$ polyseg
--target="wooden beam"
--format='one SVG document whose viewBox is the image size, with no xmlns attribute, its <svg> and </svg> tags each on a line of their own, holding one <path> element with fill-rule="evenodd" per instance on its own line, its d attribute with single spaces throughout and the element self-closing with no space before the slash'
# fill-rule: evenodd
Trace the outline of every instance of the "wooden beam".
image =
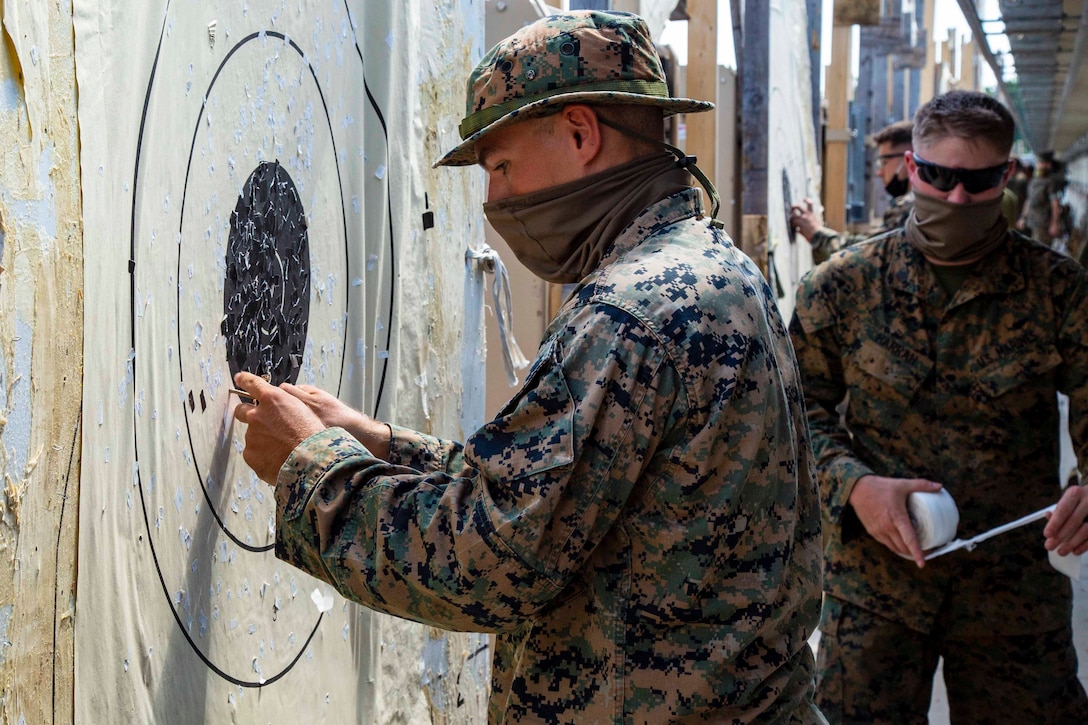
<svg viewBox="0 0 1088 725">
<path fill-rule="evenodd" d="M 767 215 L 768 178 L 769 84 L 769 34 L 770 16 L 769 3 L 745 2 L 744 6 L 743 29 L 743 52 L 737 55 L 741 67 L 742 98 L 741 119 L 743 194 L 743 215 Z"/>
<path fill-rule="evenodd" d="M 974 40 L 963 42 L 961 46 L 959 80 L 960 78 L 959 88 L 965 90 L 978 90 L 978 83 L 975 70 L 976 48 Z"/>
<path fill-rule="evenodd" d="M 937 71 L 936 60 L 936 50 L 934 34 L 934 21 L 936 0 L 925 0 L 924 20 L 925 50 L 925 63 L 921 76 L 919 104 L 924 104 L 934 97 L 937 84 L 936 75 Z"/>
<path fill-rule="evenodd" d="M 740 107 L 742 211 L 741 248 L 767 273 L 767 216 L 769 166 L 768 151 L 769 114 L 770 2 L 744 2 L 742 28 L 743 48 L 737 48 L 741 87 Z"/>
<path fill-rule="evenodd" d="M 840 25 L 849 26 L 854 24 L 865 25 L 878 25 L 881 17 L 881 0 L 835 0 L 833 21 L 834 25 Z"/>
<path fill-rule="evenodd" d="M 717 103 L 718 79 L 717 36 L 717 0 L 687 0 L 688 19 L 688 60 L 686 81 L 687 95 L 692 98 Z M 711 182 L 715 183 L 715 168 L 717 141 L 717 111 L 686 115 L 686 133 L 685 152 L 698 158 L 700 169 L 705 173 Z"/>
<path fill-rule="evenodd" d="M 851 139 L 848 114 L 849 89 L 851 76 L 851 26 L 840 25 L 832 28 L 832 56 L 826 78 L 826 94 L 828 106 L 827 126 L 823 170 L 823 203 L 825 224 L 834 229 L 843 231 L 846 227 L 846 208 L 848 144 Z"/>
<path fill-rule="evenodd" d="M 807 31 L 809 48 L 810 64 L 812 117 L 817 153 L 821 155 L 818 160 L 822 162 L 822 150 L 820 142 L 822 123 L 821 63 L 822 21 L 822 0 L 806 0 L 806 5 L 808 24 Z"/>
</svg>

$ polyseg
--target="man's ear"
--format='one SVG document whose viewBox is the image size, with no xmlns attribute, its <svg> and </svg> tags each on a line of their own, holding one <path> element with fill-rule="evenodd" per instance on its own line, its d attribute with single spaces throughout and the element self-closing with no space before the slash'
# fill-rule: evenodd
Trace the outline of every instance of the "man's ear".
<svg viewBox="0 0 1088 725">
<path fill-rule="evenodd" d="M 576 158 L 580 160 L 583 166 L 590 166 L 602 152 L 602 137 L 601 126 L 596 113 L 590 106 L 583 104 L 568 104 L 563 109 L 558 120 L 559 128 L 571 145 L 570 149 Z"/>
<path fill-rule="evenodd" d="M 1017 170 L 1016 163 L 1014 160 L 1010 159 L 1008 162 L 1008 166 L 1003 177 L 1003 183 L 1007 185 L 1007 184 L 1015 174 Z"/>
<path fill-rule="evenodd" d="M 907 174 L 907 178 L 913 188 L 917 186 L 918 181 L 917 172 L 918 167 L 914 157 L 913 151 L 909 150 L 904 153 L 904 158 L 906 162 Z"/>
</svg>

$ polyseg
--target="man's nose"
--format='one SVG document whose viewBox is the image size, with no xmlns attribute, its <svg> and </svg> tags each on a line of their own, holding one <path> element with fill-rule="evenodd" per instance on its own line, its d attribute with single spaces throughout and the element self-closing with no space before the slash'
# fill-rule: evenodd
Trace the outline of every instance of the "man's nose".
<svg viewBox="0 0 1088 725">
<path fill-rule="evenodd" d="M 966 191 L 962 182 L 956 185 L 948 194 L 947 201 L 958 204 L 964 204 L 970 202 L 970 196 Z"/>
</svg>

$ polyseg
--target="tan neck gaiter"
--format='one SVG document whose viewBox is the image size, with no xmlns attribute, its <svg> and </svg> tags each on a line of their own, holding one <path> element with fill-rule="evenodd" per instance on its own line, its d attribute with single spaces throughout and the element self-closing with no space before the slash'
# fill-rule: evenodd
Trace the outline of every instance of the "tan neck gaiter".
<svg viewBox="0 0 1088 725">
<path fill-rule="evenodd" d="M 685 170 L 677 167 L 676 159 L 670 154 L 654 154 L 612 168 L 591 176 L 531 193 L 485 204 L 483 208 L 488 220 L 524 265 L 537 276 L 549 282 L 572 283 L 579 281 L 596 268 L 620 232 L 644 210 L 653 203 L 691 187 L 691 175 Z"/>
<path fill-rule="evenodd" d="M 999 247 L 1006 237 L 1008 225 L 1001 208 L 1002 196 L 991 200 L 959 204 L 946 201 L 920 192 L 915 188 L 915 203 L 904 229 L 907 241 L 928 258 L 950 264 L 963 263 L 982 258 Z"/>
</svg>

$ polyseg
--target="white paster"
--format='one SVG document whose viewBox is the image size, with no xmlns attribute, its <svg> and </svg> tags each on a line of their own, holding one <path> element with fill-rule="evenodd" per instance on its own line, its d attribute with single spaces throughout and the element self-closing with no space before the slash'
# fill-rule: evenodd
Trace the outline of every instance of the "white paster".
<svg viewBox="0 0 1088 725">
<path fill-rule="evenodd" d="M 952 496 L 943 488 L 936 493 L 914 492 L 910 494 L 907 504 L 910 517 L 918 536 L 920 547 L 924 552 L 945 545 L 955 538 L 959 520 L 958 510 Z"/>
</svg>

